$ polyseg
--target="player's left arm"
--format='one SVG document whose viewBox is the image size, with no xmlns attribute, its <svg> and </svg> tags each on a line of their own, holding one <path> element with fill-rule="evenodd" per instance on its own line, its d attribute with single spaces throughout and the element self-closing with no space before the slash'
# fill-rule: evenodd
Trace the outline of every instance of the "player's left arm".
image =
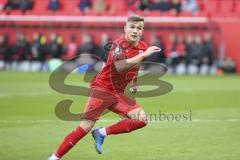
<svg viewBox="0 0 240 160">
<path fill-rule="evenodd" d="M 162 50 L 158 47 L 156 46 L 153 46 L 149 47 L 146 51 L 141 54 L 139 54 L 131 58 L 119 60 L 114 62 L 115 67 L 118 72 L 121 72 L 127 70 L 132 67 L 139 63 L 140 62 L 145 58 L 149 56 L 154 53 L 160 52 Z"/>
</svg>

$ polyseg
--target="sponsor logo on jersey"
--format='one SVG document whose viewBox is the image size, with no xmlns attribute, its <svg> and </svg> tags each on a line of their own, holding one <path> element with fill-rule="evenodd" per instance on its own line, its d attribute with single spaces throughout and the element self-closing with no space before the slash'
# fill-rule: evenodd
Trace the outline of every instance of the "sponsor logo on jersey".
<svg viewBox="0 0 240 160">
<path fill-rule="evenodd" d="M 121 54 L 121 50 L 119 46 L 117 46 L 114 51 L 114 55 L 117 56 L 119 56 Z"/>
</svg>

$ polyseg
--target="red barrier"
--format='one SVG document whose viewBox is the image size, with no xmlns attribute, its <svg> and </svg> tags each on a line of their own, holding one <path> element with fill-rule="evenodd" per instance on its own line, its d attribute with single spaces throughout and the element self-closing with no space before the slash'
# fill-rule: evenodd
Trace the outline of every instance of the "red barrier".
<svg viewBox="0 0 240 160">
<path fill-rule="evenodd" d="M 219 27 L 220 27 L 223 34 L 223 36 L 225 47 L 225 57 L 230 57 L 236 62 L 237 66 L 237 72 L 240 72 L 240 19 L 231 19 L 233 20 L 225 21 L 220 21 L 219 23 Z"/>
</svg>

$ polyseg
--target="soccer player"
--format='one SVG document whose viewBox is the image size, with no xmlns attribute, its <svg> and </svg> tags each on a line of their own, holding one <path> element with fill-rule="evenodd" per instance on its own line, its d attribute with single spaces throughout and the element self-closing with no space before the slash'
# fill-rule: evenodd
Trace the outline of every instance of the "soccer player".
<svg viewBox="0 0 240 160">
<path fill-rule="evenodd" d="M 147 47 L 144 41 L 140 41 L 144 28 L 144 19 L 138 15 L 128 16 L 126 24 L 124 27 L 125 35 L 114 41 L 111 49 L 109 52 L 108 59 L 105 65 L 92 81 L 89 97 L 79 124 L 76 128 L 65 137 L 55 152 L 49 158 L 49 160 L 58 160 L 64 156 L 71 148 L 91 130 L 95 123 L 106 110 L 109 110 L 126 118 L 108 127 L 95 129 L 91 132 L 95 142 L 95 149 L 100 155 L 103 151 L 102 146 L 105 138 L 110 135 L 115 135 L 130 132 L 143 127 L 147 125 L 147 118 L 143 109 L 133 100 L 124 95 L 124 90 L 128 83 L 132 81 L 133 88 L 132 92 L 137 93 L 137 74 L 141 61 L 152 54 L 162 50 L 156 46 Z"/>
</svg>

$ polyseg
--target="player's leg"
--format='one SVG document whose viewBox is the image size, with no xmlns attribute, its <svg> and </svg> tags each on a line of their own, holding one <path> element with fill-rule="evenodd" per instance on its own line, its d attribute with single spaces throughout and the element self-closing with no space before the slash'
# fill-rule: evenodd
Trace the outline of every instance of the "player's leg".
<svg viewBox="0 0 240 160">
<path fill-rule="evenodd" d="M 92 120 L 88 120 L 84 119 L 80 121 L 79 125 L 64 138 L 62 142 L 58 147 L 54 154 L 49 157 L 49 160 L 58 160 L 64 156 L 77 142 L 81 139 L 91 130 L 95 123 L 96 122 Z"/>
<path fill-rule="evenodd" d="M 48 159 L 51 160 L 57 160 L 57 158 L 60 158 L 68 152 L 73 146 L 91 130 L 95 123 L 100 117 L 102 113 L 106 110 L 107 107 L 113 103 L 114 102 L 108 101 L 110 100 L 114 100 L 114 97 L 109 93 L 101 90 L 93 89 L 92 89 L 89 96 L 88 100 L 85 106 L 81 121 L 78 127 L 67 135 L 56 151 L 54 155 L 52 155 L 52 159 Z"/>
<path fill-rule="evenodd" d="M 141 108 L 137 108 L 132 110 L 127 113 L 127 118 L 120 121 L 119 122 L 108 127 L 106 127 L 105 132 L 106 130 L 106 135 L 120 134 L 124 133 L 128 133 L 141 128 L 147 125 L 147 117 L 143 109 Z"/>
<path fill-rule="evenodd" d="M 117 123 L 112 125 L 105 128 L 98 128 L 93 130 L 92 133 L 95 141 L 95 145 L 96 151 L 100 154 L 102 153 L 103 149 L 102 150 L 102 145 L 106 136 L 111 135 L 117 134 L 128 133 L 143 127 L 147 125 L 147 118 L 145 113 L 143 109 L 141 108 L 137 108 L 133 110 L 132 110 L 127 113 L 128 118 L 125 119 L 120 121 Z"/>
<path fill-rule="evenodd" d="M 101 154 L 102 152 L 102 145 L 105 137 L 109 135 L 127 133 L 143 127 L 147 125 L 147 117 L 143 109 L 132 100 L 124 96 L 122 96 L 119 100 L 117 104 L 114 108 L 109 108 L 109 109 L 118 114 L 122 116 L 126 117 L 126 119 L 122 120 L 117 123 L 112 125 L 105 128 L 101 128 L 95 129 L 91 132 L 94 136 L 95 142 L 95 146 L 98 153 Z M 100 139 L 102 141 L 96 141 L 96 139 Z"/>
<path fill-rule="evenodd" d="M 137 105 L 135 100 L 128 97 L 122 94 L 115 95 L 118 97 L 118 103 L 116 107 L 112 109 L 112 111 L 126 118 L 120 121 L 119 122 L 108 127 L 106 127 L 105 132 L 106 130 L 106 135 L 119 134 L 124 133 L 128 133 L 135 130 L 143 127 L 147 125 L 147 117 L 143 109 L 138 104 Z"/>
</svg>

